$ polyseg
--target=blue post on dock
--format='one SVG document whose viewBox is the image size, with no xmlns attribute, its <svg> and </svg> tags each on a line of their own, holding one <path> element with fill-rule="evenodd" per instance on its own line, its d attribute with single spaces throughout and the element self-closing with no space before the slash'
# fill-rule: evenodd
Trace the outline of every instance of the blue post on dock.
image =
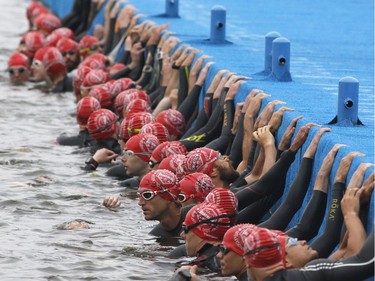
<svg viewBox="0 0 375 281">
<path fill-rule="evenodd" d="M 283 82 L 288 82 L 293 80 L 290 73 L 290 42 L 287 38 L 283 37 L 278 37 L 272 41 L 272 69 L 271 78 L 275 80 Z"/>
<path fill-rule="evenodd" d="M 272 69 L 272 42 L 277 38 L 282 36 L 277 32 L 273 31 L 268 33 L 267 33 L 265 37 L 265 59 L 263 75 L 268 75 L 271 73 Z"/>
<path fill-rule="evenodd" d="M 179 0 L 166 0 L 166 3 L 165 16 L 171 18 L 179 17 Z"/>
<path fill-rule="evenodd" d="M 359 92 L 359 82 L 356 78 L 352 77 L 344 77 L 339 80 L 338 99 L 337 116 L 328 124 L 337 124 L 343 126 L 348 126 L 363 125 L 359 119 L 358 116 Z"/>
<path fill-rule="evenodd" d="M 220 6 L 214 6 L 211 10 L 211 26 L 210 41 L 213 43 L 224 43 L 226 42 L 225 38 L 226 24 L 226 10 L 224 7 Z"/>
</svg>

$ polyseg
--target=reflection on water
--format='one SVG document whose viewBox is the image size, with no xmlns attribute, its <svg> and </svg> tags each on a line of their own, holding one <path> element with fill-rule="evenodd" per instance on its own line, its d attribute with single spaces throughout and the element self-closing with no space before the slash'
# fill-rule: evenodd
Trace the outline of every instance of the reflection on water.
<svg viewBox="0 0 375 281">
<path fill-rule="evenodd" d="M 1 240 L 0 263 L 0 280 L 167 280 L 172 274 L 175 261 L 163 257 L 173 247 L 167 242 L 157 243 L 154 238 L 147 234 L 155 223 L 144 221 L 134 196 L 121 197 L 123 207 L 114 213 L 100 205 L 105 195 L 119 194 L 122 190 L 117 187 L 117 182 L 105 176 L 103 168 L 93 173 L 85 173 L 80 169 L 88 155 L 86 151 L 75 148 L 55 145 L 55 138 L 62 133 L 75 134 L 78 130 L 75 119 L 72 114 L 75 110 L 73 94 L 49 95 L 31 89 L 32 85 L 17 87 L 8 84 L 6 71 L 0 71 L 0 179 L 1 183 L 0 204 L 0 234 Z M 5 70 L 7 58 L 17 46 L 22 32 L 26 30 L 25 9 L 28 2 L 19 0 L 8 1 L 0 0 L 2 24 L 0 28 L 0 69 Z M 174 240 L 173 245 L 179 244 Z"/>
</svg>

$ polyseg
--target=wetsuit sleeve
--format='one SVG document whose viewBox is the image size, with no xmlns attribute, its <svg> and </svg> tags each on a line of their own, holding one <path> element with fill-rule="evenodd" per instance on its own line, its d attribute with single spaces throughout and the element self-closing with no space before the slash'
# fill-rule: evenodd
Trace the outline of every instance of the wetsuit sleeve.
<svg viewBox="0 0 375 281">
<path fill-rule="evenodd" d="M 129 177 L 126 173 L 124 166 L 122 163 L 120 163 L 110 168 L 106 171 L 106 175 L 109 176 L 121 179 L 128 179 Z"/>
<path fill-rule="evenodd" d="M 223 124 L 220 137 L 212 141 L 205 146 L 207 147 L 216 150 L 220 151 L 221 154 L 225 154 L 226 151 L 228 146 L 231 142 L 233 138 L 233 136 L 231 130 L 233 124 L 235 108 L 233 100 L 229 100 L 224 103 L 224 115 Z"/>
<path fill-rule="evenodd" d="M 111 79 L 117 80 L 118 79 L 126 77 L 129 77 L 130 73 L 131 73 L 132 69 L 128 67 L 125 67 L 125 68 L 117 72 L 112 75 L 111 74 Z"/>
<path fill-rule="evenodd" d="M 313 162 L 313 159 L 309 158 L 303 158 L 298 173 L 295 178 L 291 186 L 285 199 L 282 203 L 267 221 L 263 222 L 258 226 L 264 227 L 270 229 L 280 230 L 284 230 L 287 226 L 294 215 L 300 208 L 302 204 L 308 188 L 311 178 Z"/>
<path fill-rule="evenodd" d="M 311 281 L 315 280 L 324 281 L 347 281 L 362 280 L 374 276 L 374 232 L 372 231 L 361 250 L 357 255 L 343 260 L 339 262 L 334 262 L 327 259 L 318 259 L 309 263 L 304 267 L 300 269 L 287 270 L 283 271 L 283 279 L 278 280 L 302 280 Z M 274 280 L 271 278 L 267 278 L 264 280 Z"/>
<path fill-rule="evenodd" d="M 258 200 L 275 191 L 281 184 L 279 183 L 285 182 L 287 172 L 290 166 L 293 162 L 295 158 L 295 153 L 289 150 L 282 154 L 281 158 L 274 164 L 270 170 L 259 179 L 256 183 L 252 184 L 241 190 L 235 193 L 238 200 L 238 210 L 241 210 Z"/>
<path fill-rule="evenodd" d="M 130 63 L 131 59 L 130 55 L 130 51 L 129 50 L 125 50 L 118 61 L 120 63 L 122 63 L 126 65 Z"/>
<path fill-rule="evenodd" d="M 179 258 L 187 256 L 186 247 L 186 245 L 184 244 L 178 246 L 169 253 L 168 253 L 167 257 L 172 258 Z"/>
<path fill-rule="evenodd" d="M 79 17 L 78 17 L 81 7 L 80 0 L 75 0 L 73 7 L 71 11 L 67 16 L 62 19 L 62 26 L 67 27 L 75 31 L 79 24 Z"/>
<path fill-rule="evenodd" d="M 195 124 L 181 137 L 184 138 L 188 137 L 190 136 L 203 127 L 208 121 L 210 115 L 209 115 L 207 110 L 210 105 L 212 102 L 213 93 L 207 93 L 205 96 L 204 101 L 204 105 L 202 109 L 199 113 L 196 119 Z"/>
<path fill-rule="evenodd" d="M 106 44 L 104 51 L 104 54 L 109 54 L 111 51 L 114 45 L 113 44 L 115 29 L 116 18 L 112 18 L 111 17 L 110 22 L 109 32 Z"/>
<path fill-rule="evenodd" d="M 243 128 L 244 130 L 243 122 L 245 114 L 246 113 L 241 113 L 239 120 L 238 128 L 232 144 L 230 152 L 229 157 L 232 162 L 232 166 L 236 169 L 242 160 L 242 149 L 238 148 L 242 148 L 243 138 L 244 133 Z"/>
<path fill-rule="evenodd" d="M 181 139 L 180 142 L 184 144 L 188 151 L 190 151 L 198 147 L 204 146 L 212 140 L 219 137 L 221 130 L 223 118 L 223 109 L 224 99 L 227 92 L 230 88 L 224 88 L 221 94 L 219 101 L 216 106 L 213 112 L 206 125 L 202 128 L 197 131 L 190 137 Z"/>
<path fill-rule="evenodd" d="M 84 142 L 84 138 L 83 134 L 79 133 L 78 135 L 74 136 L 67 136 L 64 134 L 60 135 L 57 139 L 58 144 L 66 146 L 83 146 Z"/>
<path fill-rule="evenodd" d="M 186 98 L 178 108 L 178 111 L 183 115 L 186 122 L 188 122 L 190 119 L 194 111 L 193 109 L 197 106 L 199 98 L 202 88 L 200 85 L 194 85 L 194 86 L 189 94 Z"/>
<path fill-rule="evenodd" d="M 144 55 L 140 55 L 140 58 L 139 63 L 131 72 L 129 76 L 133 81 L 137 81 L 140 77 L 142 72 L 143 67 L 145 64 L 145 59 Z"/>
<path fill-rule="evenodd" d="M 179 80 L 178 99 L 178 106 L 180 106 L 183 102 L 187 96 L 188 92 L 188 87 L 189 87 L 188 83 L 189 71 L 189 67 L 185 66 L 186 67 L 180 67 L 179 70 Z"/>
<path fill-rule="evenodd" d="M 91 0 L 82 0 L 82 8 L 78 16 L 79 16 L 80 24 L 76 30 L 75 29 L 75 34 L 78 35 L 87 31 L 88 27 L 88 20 L 90 12 L 91 4 Z"/>
<path fill-rule="evenodd" d="M 258 225 L 264 216 L 276 202 L 277 201 L 279 197 L 275 194 L 271 194 L 271 195 L 265 197 L 258 200 L 252 204 L 247 207 L 243 209 L 239 212 L 236 220 L 236 224 L 247 223 L 256 224 Z"/>
<path fill-rule="evenodd" d="M 310 246 L 314 249 L 318 251 L 319 257 L 323 258 L 327 258 L 331 253 L 339 242 L 340 238 L 341 229 L 343 224 L 343 215 L 341 211 L 341 206 L 340 202 L 344 194 L 345 187 L 345 183 L 335 183 L 332 189 L 332 195 L 329 212 L 327 214 L 325 230 Z"/>
<path fill-rule="evenodd" d="M 327 194 L 319 190 L 314 190 L 307 206 L 300 220 L 296 226 L 290 229 L 286 232 L 288 236 L 296 238 L 300 240 L 309 240 L 314 237 L 319 230 L 322 221 L 324 216 L 327 199 Z"/>
<path fill-rule="evenodd" d="M 163 97 L 165 93 L 166 89 L 166 87 L 159 87 L 158 89 L 153 92 L 149 94 L 150 99 L 152 103 L 160 98 L 161 95 Z M 154 108 L 153 106 L 152 108 Z"/>
</svg>

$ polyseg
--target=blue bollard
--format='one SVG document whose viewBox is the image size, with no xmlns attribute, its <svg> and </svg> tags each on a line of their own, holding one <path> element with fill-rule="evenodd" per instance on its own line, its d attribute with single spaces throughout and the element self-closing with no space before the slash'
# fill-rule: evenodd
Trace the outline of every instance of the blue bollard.
<svg viewBox="0 0 375 281">
<path fill-rule="evenodd" d="M 363 125 L 358 118 L 359 89 L 359 81 L 352 77 L 344 77 L 339 80 L 338 99 L 338 105 L 337 116 L 328 124 L 337 124 L 342 126 L 346 126 Z"/>
<path fill-rule="evenodd" d="M 179 17 L 179 0 L 166 0 L 166 9 L 165 16 L 168 17 L 172 18 Z"/>
<path fill-rule="evenodd" d="M 210 41 L 213 43 L 224 43 L 226 42 L 225 38 L 226 20 L 226 10 L 224 7 L 220 6 L 214 6 L 211 10 L 211 26 Z"/>
<path fill-rule="evenodd" d="M 273 40 L 272 45 L 272 70 L 271 77 L 276 80 L 284 82 L 292 81 L 290 70 L 290 41 L 284 37 L 280 37 Z"/>
<path fill-rule="evenodd" d="M 273 40 L 282 36 L 277 32 L 273 31 L 266 34 L 265 39 L 265 61 L 263 75 L 268 75 L 271 73 L 272 69 L 272 44 Z"/>
</svg>

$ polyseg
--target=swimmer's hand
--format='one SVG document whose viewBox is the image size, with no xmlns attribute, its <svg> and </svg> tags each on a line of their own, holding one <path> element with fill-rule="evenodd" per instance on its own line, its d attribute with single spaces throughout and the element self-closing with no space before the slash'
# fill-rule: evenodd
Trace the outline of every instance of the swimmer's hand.
<svg viewBox="0 0 375 281">
<path fill-rule="evenodd" d="M 190 266 L 186 265 L 188 266 L 183 266 L 179 268 L 175 271 L 175 273 L 169 281 L 183 281 L 187 280 L 196 281 L 200 281 L 200 280 L 196 274 L 198 267 L 197 265 L 191 266 Z"/>
<path fill-rule="evenodd" d="M 94 155 L 93 158 L 98 164 L 110 162 L 118 157 L 118 154 L 117 154 L 110 150 L 105 148 L 103 148 L 98 150 L 97 150 Z"/>
<path fill-rule="evenodd" d="M 121 206 L 121 202 L 120 202 L 118 197 L 114 196 L 106 196 L 103 201 L 102 205 L 108 208 L 119 208 Z"/>
</svg>

